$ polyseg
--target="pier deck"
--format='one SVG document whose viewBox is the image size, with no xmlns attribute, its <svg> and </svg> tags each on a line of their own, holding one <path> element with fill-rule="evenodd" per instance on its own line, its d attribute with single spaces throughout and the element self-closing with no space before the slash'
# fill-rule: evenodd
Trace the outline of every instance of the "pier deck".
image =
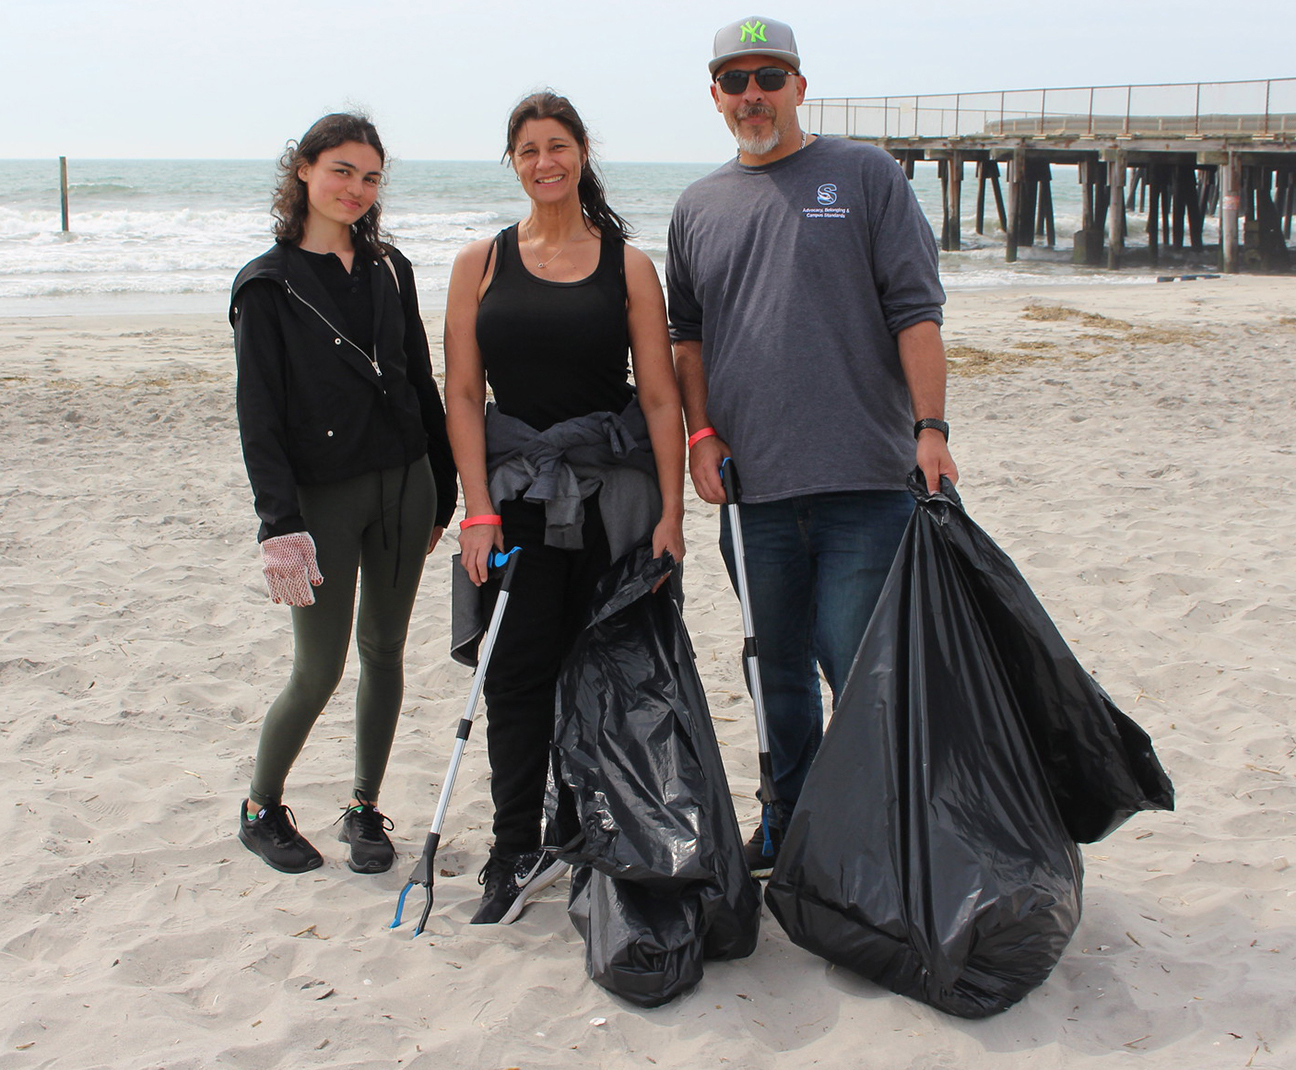
<svg viewBox="0 0 1296 1070">
<path fill-rule="evenodd" d="M 953 251 L 961 246 L 961 197 L 965 164 L 973 164 L 977 183 L 976 231 L 983 234 L 987 188 L 993 193 L 1007 261 L 1041 237 L 1052 248 L 1056 240 L 1052 202 L 1052 164 L 1076 165 L 1082 190 L 1082 222 L 1074 237 L 1073 260 L 1119 268 L 1125 256 L 1130 213 L 1146 214 L 1149 262 L 1157 264 L 1164 247 L 1208 253 L 1202 237 L 1202 220 L 1218 214 L 1220 267 L 1225 271 L 1288 271 L 1294 266 L 1288 246 L 1296 200 L 1296 78 L 1235 82 L 1062 88 L 894 97 L 808 99 L 799 111 L 803 128 L 813 133 L 869 141 L 891 152 L 912 178 L 917 162 L 934 162 L 939 169 L 943 197 L 942 248 Z M 1007 204 L 1000 183 L 1000 164 L 1006 167 Z"/>
</svg>

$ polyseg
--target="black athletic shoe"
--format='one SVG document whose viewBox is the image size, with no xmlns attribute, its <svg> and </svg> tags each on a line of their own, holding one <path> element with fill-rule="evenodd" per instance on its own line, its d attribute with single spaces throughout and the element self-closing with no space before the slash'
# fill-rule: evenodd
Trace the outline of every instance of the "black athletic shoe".
<svg viewBox="0 0 1296 1070">
<path fill-rule="evenodd" d="M 340 842 L 348 843 L 350 848 L 348 862 L 349 867 L 354 873 L 373 874 L 384 872 L 392 866 L 395 858 L 395 850 L 386 832 L 394 827 L 392 822 L 371 804 L 365 803 L 358 806 L 345 808 L 340 819 L 342 826 L 337 837 Z"/>
<path fill-rule="evenodd" d="M 744 855 L 751 874 L 754 878 L 761 879 L 768 878 L 771 874 L 778 857 L 778 848 L 777 844 L 767 840 L 765 826 L 762 822 L 744 847 Z"/>
<path fill-rule="evenodd" d="M 244 803 L 240 801 L 240 823 L 239 838 L 249 850 L 260 857 L 271 867 L 284 873 L 303 873 L 321 867 L 323 860 L 319 853 L 296 829 L 294 816 L 289 808 L 280 803 L 268 804 L 260 809 L 255 817 L 248 819 Z"/>
<path fill-rule="evenodd" d="M 471 924 L 510 924 L 519 917 L 527 901 L 557 881 L 569 869 L 568 864 L 556 858 L 552 850 L 537 850 L 516 855 L 500 856 L 492 852 L 478 879 L 485 889 L 479 907 L 471 920 Z"/>
</svg>

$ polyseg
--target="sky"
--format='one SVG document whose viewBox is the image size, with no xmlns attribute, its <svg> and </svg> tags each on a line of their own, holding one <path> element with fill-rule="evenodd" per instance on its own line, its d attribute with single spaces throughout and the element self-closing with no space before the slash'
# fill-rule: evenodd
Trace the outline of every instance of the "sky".
<svg viewBox="0 0 1296 1070">
<path fill-rule="evenodd" d="M 166 158 L 269 159 L 327 111 L 358 108 L 369 113 L 393 156 L 411 160 L 498 160 L 505 119 L 518 98 L 547 84 L 571 98 L 595 136 L 600 157 L 609 161 L 717 162 L 733 151 L 731 140 L 709 97 L 706 65 L 715 31 L 727 22 L 757 14 L 788 21 L 796 33 L 810 97 L 894 95 L 1045 87 L 1295 77 L 1296 6 L 1289 0 L 1250 0 L 1235 20 L 1218 0 L 1158 0 L 1084 7 L 1071 0 L 922 0 L 918 3 L 835 0 L 745 8 L 714 0 L 544 0 L 422 0 L 1 0 L 0 89 L 4 103 L 0 158 Z"/>
</svg>

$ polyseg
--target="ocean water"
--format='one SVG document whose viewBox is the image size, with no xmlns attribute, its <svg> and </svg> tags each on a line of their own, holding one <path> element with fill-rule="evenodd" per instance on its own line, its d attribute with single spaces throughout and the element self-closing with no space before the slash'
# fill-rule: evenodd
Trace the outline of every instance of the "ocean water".
<svg viewBox="0 0 1296 1070">
<path fill-rule="evenodd" d="M 270 245 L 269 203 L 276 170 L 272 161 L 184 160 L 70 160 L 69 165 L 70 232 L 61 233 L 58 160 L 0 161 L 0 181 L 10 193 L 0 208 L 0 315 L 48 315 L 125 312 L 221 312 L 225 307 L 229 286 L 239 267 Z M 415 265 L 422 303 L 431 309 L 442 301 L 453 259 L 460 246 L 523 217 L 527 204 L 507 166 L 488 162 L 435 162 L 394 160 L 383 196 L 385 226 Z M 1070 265 L 1070 236 L 1079 224 L 1079 188 L 1070 169 L 1057 167 L 1053 184 L 1059 249 L 1024 249 L 1017 265 L 1004 264 L 1002 237 L 988 217 L 991 232 L 982 238 L 972 234 L 976 187 L 969 174 L 964 183 L 964 251 L 942 255 L 942 274 L 949 289 L 1088 281 L 1149 281 L 1151 272 L 1109 273 Z M 670 211 L 681 189 L 713 169 L 713 164 L 611 164 L 602 166 L 611 204 L 636 228 L 638 245 L 663 266 Z M 935 165 L 919 165 L 913 185 L 928 218 L 940 227 L 940 194 Z"/>
</svg>

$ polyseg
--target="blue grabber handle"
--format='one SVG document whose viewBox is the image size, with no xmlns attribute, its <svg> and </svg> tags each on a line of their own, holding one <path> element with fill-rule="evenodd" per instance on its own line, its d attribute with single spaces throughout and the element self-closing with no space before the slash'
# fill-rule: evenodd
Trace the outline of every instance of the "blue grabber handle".
<svg viewBox="0 0 1296 1070">
<path fill-rule="evenodd" d="M 417 938 L 424 930 L 433 905 L 434 863 L 440 840 L 442 827 L 460 762 L 471 730 L 486 671 L 508 600 L 510 586 L 521 552 L 520 546 L 505 552 L 493 551 L 487 566 L 492 573 L 503 569 L 500 589 L 486 634 L 463 715 L 458 723 L 452 756 L 442 788 L 435 815 L 421 855 L 399 897 L 394 917 L 389 928 L 394 929 L 400 926 L 407 895 L 417 884 L 426 888 L 426 901 L 412 937 Z"/>
<path fill-rule="evenodd" d="M 759 779 L 766 853 L 772 853 L 778 845 L 779 830 L 767 820 L 771 808 L 777 801 L 759 665 L 758 647 L 751 606 L 739 507 L 741 492 L 737 472 L 731 456 L 721 462 L 720 474 L 725 495 L 735 562 L 735 572 L 744 629 L 743 668 L 753 700 L 758 741 Z"/>
<path fill-rule="evenodd" d="M 501 582 L 501 591 L 509 590 L 511 582 L 521 550 L 520 546 L 515 546 L 506 552 L 502 551 L 492 551 L 488 561 L 488 569 L 493 572 L 500 569 L 504 570 Z"/>
</svg>

